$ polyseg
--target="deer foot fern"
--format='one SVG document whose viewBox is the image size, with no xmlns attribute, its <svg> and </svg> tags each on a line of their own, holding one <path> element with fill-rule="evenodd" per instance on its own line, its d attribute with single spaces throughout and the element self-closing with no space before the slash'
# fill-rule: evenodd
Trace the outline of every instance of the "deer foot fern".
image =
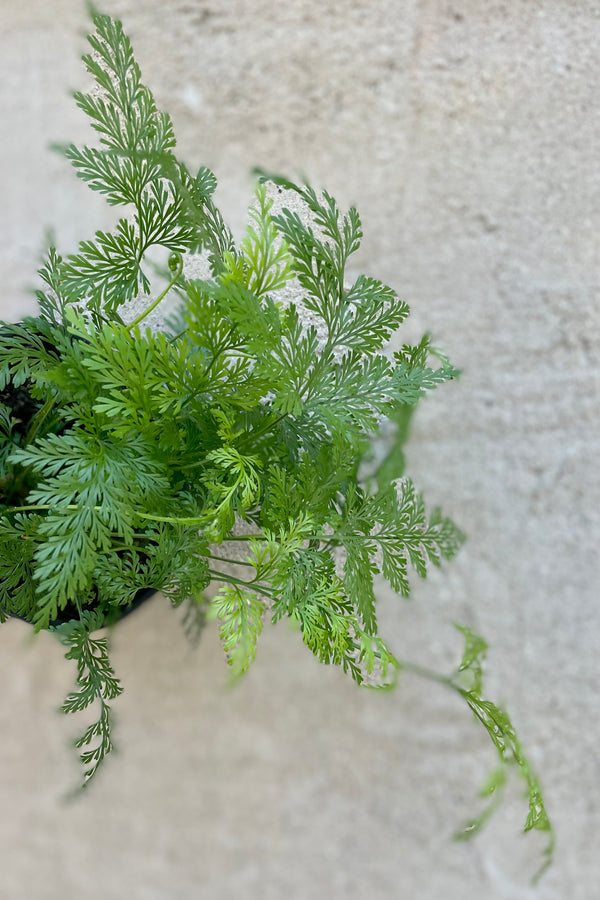
<svg viewBox="0 0 600 900">
<path fill-rule="evenodd" d="M 343 213 L 332 196 L 279 178 L 259 180 L 245 237 L 237 246 L 212 199 L 217 179 L 205 166 L 194 174 L 175 156 L 173 125 L 145 85 L 120 22 L 94 12 L 87 67 L 97 84 L 93 92 L 74 95 L 99 137 L 99 146 L 63 148 L 80 179 L 128 212 L 110 233 L 99 231 L 65 259 L 52 247 L 40 273 L 46 288 L 37 292 L 41 314 L 0 330 L 0 617 L 18 615 L 59 635 L 77 668 L 77 688 L 62 707 L 70 713 L 95 705 L 100 715 L 78 740 L 87 784 L 111 749 L 110 704 L 121 690 L 108 658 L 107 640 L 92 633 L 129 606 L 140 588 L 162 591 L 174 605 L 187 604 L 190 629 L 214 615 L 232 673 L 238 677 L 251 665 L 264 621 L 287 617 L 296 622 L 304 642 L 320 661 L 342 667 L 358 684 L 388 689 L 403 669 L 412 669 L 457 691 L 488 733 L 499 755 L 502 775 L 494 775 L 493 790 L 499 794 L 506 769 L 512 764 L 524 779 L 530 803 L 526 827 L 551 831 L 536 780 L 506 713 L 482 696 L 483 641 L 464 628 L 465 654 L 455 673 L 446 678 L 400 661 L 378 633 L 374 577 L 380 571 L 397 593 L 409 596 L 409 568 L 420 574 L 455 555 L 464 536 L 438 509 L 427 514 L 422 498 L 403 470 L 402 446 L 410 413 L 421 397 L 459 374 L 427 337 L 393 354 L 382 352 L 409 312 L 392 289 L 373 277 L 349 278 L 348 262 L 360 245 L 363 229 L 356 209 Z M 360 477 L 369 446 L 385 420 L 397 423 L 396 442 L 382 466 L 367 478 Z M 146 258 L 156 245 L 167 254 L 166 285 L 153 287 Z M 168 293 L 174 302 L 170 328 L 146 328 L 147 316 Z M 222 565 L 225 545 L 242 547 L 243 579 Z M 126 323 L 127 302 L 153 291 L 157 298 Z M 18 391 L 32 406 L 27 424 L 6 391 Z M 200 253 L 207 264 L 202 278 L 190 273 L 189 260 Z M 211 580 L 219 588 L 210 602 L 203 594 Z M 474 833 L 488 816 L 487 809 L 465 832 Z"/>
</svg>

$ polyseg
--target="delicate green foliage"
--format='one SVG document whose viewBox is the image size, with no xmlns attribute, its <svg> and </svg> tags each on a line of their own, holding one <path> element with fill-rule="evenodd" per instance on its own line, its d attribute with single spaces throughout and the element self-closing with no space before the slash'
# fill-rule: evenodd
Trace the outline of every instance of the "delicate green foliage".
<svg viewBox="0 0 600 900">
<path fill-rule="evenodd" d="M 35 614 L 36 606 L 33 561 L 35 545 L 32 535 L 36 523 L 32 521 L 33 516 L 27 517 L 16 513 L 12 522 L 6 517 L 0 517 L 0 621 L 5 621 L 8 615 L 18 615 L 29 619 Z"/>
<path fill-rule="evenodd" d="M 412 408 L 423 395 L 458 374 L 428 337 L 391 355 L 381 352 L 408 314 L 408 307 L 391 288 L 371 276 L 347 277 L 348 262 L 361 245 L 362 225 L 354 207 L 344 213 L 330 194 L 276 179 L 294 198 L 282 194 L 276 215 L 269 185 L 259 183 L 245 235 L 237 246 L 213 200 L 217 179 L 205 166 L 194 176 L 176 156 L 172 120 L 155 105 L 119 21 L 93 13 L 92 54 L 83 57 L 96 87 L 74 97 L 98 136 L 100 146 L 63 148 L 80 178 L 113 205 L 127 208 L 114 230 L 81 242 L 76 253 L 62 258 L 52 246 L 40 275 L 48 290 L 38 292 L 40 317 L 0 328 L 0 619 L 17 613 L 39 628 L 55 628 L 78 667 L 78 690 L 68 696 L 63 709 L 73 713 L 99 703 L 99 716 L 77 742 L 89 781 L 111 748 L 109 704 L 121 691 L 108 659 L 107 641 L 91 634 L 136 604 L 140 590 L 161 590 L 175 606 L 186 606 L 186 628 L 197 633 L 208 611 L 217 618 L 227 660 L 236 677 L 251 665 L 264 621 L 290 618 L 318 661 L 342 667 L 359 684 L 388 689 L 403 666 L 377 632 L 375 576 L 382 573 L 396 592 L 408 597 L 410 567 L 423 577 L 429 565 L 454 557 L 464 535 L 436 508 L 427 516 L 423 500 L 405 473 L 402 449 Z M 466 652 L 452 683 L 487 729 L 504 763 L 513 760 L 528 783 L 531 807 L 527 828 L 548 827 L 539 790 L 506 714 L 480 696 L 483 642 L 465 628 Z M 382 467 L 363 477 L 370 450 L 386 418 L 397 425 L 395 444 Z M 147 329 L 142 323 L 170 290 L 181 300 L 170 329 Z M 153 269 L 169 281 L 159 292 L 147 274 L 146 251 L 163 246 L 168 262 Z M 239 561 L 247 577 L 238 578 L 220 564 L 230 558 L 218 545 L 237 542 L 248 544 Z M 150 292 L 157 295 L 131 323 L 122 321 L 122 303 Z M 202 251 L 208 263 L 201 278 L 188 278 L 187 256 Z M 221 587 L 210 603 L 203 597 L 211 579 Z"/>
<path fill-rule="evenodd" d="M 236 513 L 242 516 L 258 497 L 260 483 L 257 467 L 258 460 L 252 456 L 243 456 L 235 448 L 223 447 L 210 451 L 205 458 L 213 465 L 205 471 L 205 483 L 211 503 L 205 514 L 207 521 L 206 532 L 211 538 L 220 542 L 234 525 Z"/>
<path fill-rule="evenodd" d="M 539 830 L 548 833 L 548 842 L 545 853 L 546 861 L 536 876 L 536 880 L 551 863 L 554 850 L 554 833 L 546 811 L 539 783 L 523 750 L 510 718 L 506 711 L 482 696 L 482 664 L 487 648 L 486 642 L 466 627 L 456 626 L 466 639 L 462 660 L 451 683 L 467 703 L 476 718 L 486 730 L 498 753 L 501 765 L 495 769 L 481 791 L 483 797 L 493 796 L 492 801 L 481 814 L 466 825 L 463 831 L 456 834 L 457 838 L 469 837 L 480 830 L 498 804 L 506 779 L 507 766 L 515 766 L 527 789 L 528 813 L 524 830 Z M 470 676 L 470 687 L 464 687 L 465 675 Z"/>
<path fill-rule="evenodd" d="M 57 360 L 47 340 L 56 335 L 54 343 L 60 341 L 60 336 L 42 319 L 25 319 L 22 323 L 14 324 L 3 323 L 0 329 L 0 389 L 10 385 L 14 388 L 24 385 L 31 379 L 41 377 L 46 370 L 56 364 Z"/>
<path fill-rule="evenodd" d="M 330 571 L 328 566 L 316 566 L 315 571 L 310 573 L 306 583 L 307 593 L 301 597 L 296 591 L 290 616 L 300 624 L 304 642 L 319 659 L 323 663 L 343 666 L 344 671 L 352 667 L 352 661 L 349 655 L 352 649 L 352 607 L 345 594 L 341 581 Z"/>
<path fill-rule="evenodd" d="M 93 17 L 96 33 L 87 37 L 94 53 L 83 56 L 84 62 L 104 94 L 101 98 L 76 92 L 75 97 L 77 103 L 90 118 L 93 126 L 100 133 L 102 144 L 112 151 L 144 155 L 152 157 L 175 145 L 171 121 L 165 113 L 158 112 L 150 91 L 141 83 L 141 72 L 135 60 L 130 41 L 123 31 L 121 22 L 96 13 Z"/>
<path fill-rule="evenodd" d="M 322 201 L 311 187 L 299 188 L 288 183 L 289 187 L 296 191 L 311 212 L 314 224 L 321 229 L 322 237 L 311 226 L 304 223 L 298 213 L 285 209 L 273 219 L 289 246 L 292 256 L 292 268 L 300 283 L 308 291 L 303 300 L 305 307 L 320 317 L 327 327 L 327 340 L 322 356 L 330 359 L 328 354 L 336 348 L 345 347 L 353 351 L 356 357 L 380 349 L 408 314 L 408 305 L 397 298 L 396 293 L 375 279 L 361 275 L 349 290 L 345 284 L 345 271 L 348 258 L 359 248 L 362 235 L 361 223 L 357 211 L 353 208 L 343 217 L 335 200 L 325 191 Z"/>
<path fill-rule="evenodd" d="M 256 189 L 257 207 L 250 210 L 251 223 L 241 244 L 242 254 L 236 258 L 231 254 L 226 254 L 227 265 L 233 280 L 240 279 L 243 285 L 257 298 L 261 298 L 271 292 L 282 288 L 291 277 L 290 257 L 285 243 L 281 241 L 270 215 L 273 199 L 268 199 L 265 185 L 261 184 Z"/>
<path fill-rule="evenodd" d="M 471 682 L 464 685 L 469 691 L 476 695 L 480 695 L 482 688 L 482 666 L 488 647 L 487 643 L 478 635 L 473 632 L 467 627 L 456 624 L 456 629 L 464 635 L 465 643 L 462 659 L 457 671 L 459 673 L 463 673 L 460 680 L 464 683 L 466 681 Z"/>
<path fill-rule="evenodd" d="M 262 630 L 265 604 L 255 593 L 236 584 L 227 584 L 222 587 L 212 601 L 213 612 L 221 622 L 219 632 L 227 658 L 235 676 L 243 674 L 255 658 L 257 640 Z"/>
<path fill-rule="evenodd" d="M 376 680 L 365 685 L 372 688 L 387 690 L 395 686 L 398 672 L 401 668 L 401 664 L 394 656 L 381 638 L 364 632 L 360 632 L 360 645 L 359 660 L 366 676 L 372 677 L 376 675 Z"/>
<path fill-rule="evenodd" d="M 62 707 L 64 713 L 73 713 L 83 710 L 95 703 L 99 704 L 99 716 L 96 722 L 90 725 L 75 742 L 75 746 L 82 751 L 79 757 L 86 768 L 84 785 L 88 783 L 105 757 L 113 749 L 110 735 L 111 711 L 108 702 L 123 692 L 108 659 L 108 644 L 106 638 L 92 638 L 89 633 L 103 625 L 103 616 L 97 612 L 82 611 L 79 620 L 62 624 L 55 629 L 62 642 L 69 648 L 65 655 L 67 659 L 76 661 L 77 667 L 77 691 L 69 694 Z"/>
<path fill-rule="evenodd" d="M 374 605 L 373 576 L 380 568 L 373 560 L 378 549 L 381 555 L 381 570 L 393 589 L 405 596 L 409 595 L 408 561 L 423 578 L 426 573 L 427 561 L 439 566 L 441 558 L 452 559 L 464 539 L 462 534 L 451 521 L 434 510 L 427 522 L 423 501 L 410 480 L 406 479 L 398 483 L 397 489 L 387 488 L 371 496 L 367 495 L 357 485 L 350 485 L 344 498 L 337 524 L 331 521 L 335 528 L 334 537 L 344 547 L 346 555 L 344 570 L 347 590 L 353 598 L 367 632 L 375 634 L 376 626 Z"/>
<path fill-rule="evenodd" d="M 97 316 L 115 313 L 121 303 L 150 288 L 150 281 L 140 266 L 146 251 L 155 244 L 179 252 L 205 245 L 215 251 L 231 247 L 230 235 L 210 199 L 214 186 L 214 176 L 204 167 L 193 180 L 184 166 L 172 154 L 175 142 L 171 120 L 167 114 L 158 110 L 151 92 L 144 84 L 129 41 L 119 22 L 106 16 L 94 15 L 96 33 L 88 38 L 94 53 L 84 56 L 84 62 L 98 85 L 93 93 L 75 92 L 76 101 L 100 136 L 101 148 L 67 146 L 64 151 L 75 167 L 79 176 L 93 189 L 105 195 L 110 204 L 134 206 L 133 218 L 119 220 L 114 233 L 96 232 L 95 240 L 81 242 L 78 253 L 70 256 L 62 266 L 62 292 L 72 299 L 86 298 L 88 306 Z"/>
<path fill-rule="evenodd" d="M 182 212 L 182 202 L 172 198 L 161 185 L 154 185 L 141 196 L 133 223 L 122 218 L 117 224 L 115 233 L 96 232 L 96 241 L 85 241 L 80 244 L 79 253 L 70 257 L 64 269 L 64 288 L 72 298 L 88 296 L 91 304 L 106 311 L 116 309 L 118 305 L 150 289 L 150 283 L 140 266 L 144 254 L 152 245 L 160 245 L 174 251 L 185 251 L 193 241 L 191 231 L 179 224 Z"/>
<path fill-rule="evenodd" d="M 66 309 L 67 299 L 62 286 L 62 258 L 57 252 L 55 247 L 49 246 L 47 260 L 43 267 L 39 270 L 39 274 L 50 290 L 46 292 L 39 290 L 35 292 L 42 316 L 56 325 L 60 324 L 64 319 Z"/>
<path fill-rule="evenodd" d="M 35 622 L 37 627 L 46 628 L 68 602 L 75 602 L 77 595 L 91 589 L 98 555 L 109 550 L 112 540 L 117 537 L 130 542 L 132 538 L 136 504 L 157 503 L 168 483 L 159 466 L 150 458 L 140 436 L 132 436 L 128 445 L 120 445 L 112 441 L 99 439 L 81 430 L 73 429 L 62 435 L 48 435 L 29 448 L 18 448 L 12 453 L 11 460 L 29 467 L 46 478 L 29 495 L 29 501 L 35 506 L 48 509 L 48 514 L 39 523 L 36 535 L 39 540 L 35 553 L 35 577 L 39 584 L 39 601 Z"/>
<path fill-rule="evenodd" d="M 281 525 L 277 533 L 271 532 L 268 528 L 264 529 L 261 538 L 251 537 L 247 540 L 250 553 L 247 558 L 255 570 L 255 581 L 272 580 L 274 586 L 286 587 L 292 580 L 289 576 L 289 567 L 293 566 L 294 555 L 305 549 L 305 543 L 315 535 L 315 524 L 306 511 L 302 511 L 296 520 L 289 519 L 287 526 Z"/>
</svg>

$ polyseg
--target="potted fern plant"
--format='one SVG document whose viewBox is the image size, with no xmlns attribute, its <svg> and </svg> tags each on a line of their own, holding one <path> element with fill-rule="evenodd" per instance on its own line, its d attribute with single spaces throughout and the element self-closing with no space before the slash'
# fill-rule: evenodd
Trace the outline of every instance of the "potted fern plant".
<svg viewBox="0 0 600 900">
<path fill-rule="evenodd" d="M 245 236 L 237 246 L 213 200 L 216 178 L 205 166 L 193 174 L 176 155 L 172 124 L 145 85 L 120 22 L 94 12 L 90 54 L 83 59 L 97 86 L 74 97 L 100 137 L 100 146 L 63 148 L 81 179 L 129 212 L 110 233 L 99 231 L 65 259 L 52 247 L 40 274 L 46 289 L 38 291 L 39 315 L 0 328 L 0 618 L 18 616 L 59 636 L 77 669 L 77 686 L 62 707 L 68 714 L 96 704 L 99 718 L 78 739 L 87 785 L 111 749 L 110 704 L 122 690 L 109 661 L 107 636 L 96 633 L 156 590 L 200 625 L 207 613 L 217 618 L 227 661 L 237 676 L 251 664 L 264 621 L 294 620 L 305 644 L 323 663 L 341 666 L 358 684 L 388 688 L 404 666 L 378 633 L 373 579 L 380 572 L 403 597 L 409 595 L 409 567 L 424 577 L 427 566 L 455 556 L 464 536 L 438 509 L 427 515 L 422 498 L 404 473 L 401 447 L 410 413 L 421 396 L 458 375 L 444 355 L 432 347 L 428 336 L 391 354 L 384 349 L 410 310 L 391 288 L 365 274 L 350 280 L 346 267 L 362 238 L 357 210 L 342 212 L 330 194 L 263 174 L 257 187 Z M 465 652 L 455 672 L 434 678 L 460 694 L 489 733 L 502 763 L 490 789 L 498 796 L 508 766 L 514 765 L 525 780 L 530 805 L 525 829 L 542 829 L 551 832 L 538 785 L 506 713 L 482 696 L 481 669 L 486 643 L 463 627 Z M 396 433 L 383 464 L 374 463 L 371 448 L 384 423 L 392 423 Z M 163 248 L 166 265 L 150 267 L 145 258 L 153 247 Z M 147 327 L 168 300 L 170 317 Z M 489 814 L 486 809 L 465 831 L 475 832 Z M 227 566 L 234 557 L 244 575 Z"/>
</svg>

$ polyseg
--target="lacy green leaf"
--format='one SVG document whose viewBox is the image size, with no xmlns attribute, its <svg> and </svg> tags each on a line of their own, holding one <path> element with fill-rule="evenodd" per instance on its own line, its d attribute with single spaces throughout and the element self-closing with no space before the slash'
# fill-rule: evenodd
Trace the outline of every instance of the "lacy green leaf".
<svg viewBox="0 0 600 900">
<path fill-rule="evenodd" d="M 75 713 L 94 705 L 98 708 L 98 719 L 87 728 L 75 742 L 75 746 L 81 750 L 80 758 L 86 769 L 84 775 L 84 786 L 89 783 L 103 761 L 112 749 L 111 728 L 111 709 L 108 701 L 115 699 L 123 691 L 109 660 L 107 638 L 92 638 L 91 633 L 103 625 L 103 616 L 84 610 L 79 621 L 71 621 L 54 629 L 62 642 L 68 649 L 65 655 L 68 660 L 75 660 L 77 667 L 77 690 L 68 695 L 62 707 L 64 713 Z"/>
</svg>

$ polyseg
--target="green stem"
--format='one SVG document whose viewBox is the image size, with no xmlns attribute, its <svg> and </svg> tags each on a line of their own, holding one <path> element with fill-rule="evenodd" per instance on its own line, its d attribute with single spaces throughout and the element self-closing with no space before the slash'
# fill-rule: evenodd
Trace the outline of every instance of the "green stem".
<svg viewBox="0 0 600 900">
<path fill-rule="evenodd" d="M 171 524 L 194 525 L 199 525 L 206 524 L 206 517 L 177 517 L 161 516 L 154 514 L 149 514 L 136 511 L 136 513 L 139 517 L 147 520 Z"/>
<path fill-rule="evenodd" d="M 400 671 L 407 671 L 427 680 L 435 682 L 446 686 L 463 695 L 465 692 L 451 677 L 442 675 L 435 671 L 412 662 L 394 658 Z M 360 650 L 362 646 L 353 640 L 350 645 L 356 650 Z M 374 656 L 381 660 L 381 654 L 374 650 Z"/>
<path fill-rule="evenodd" d="M 288 414 L 284 413 L 279 416 L 272 422 L 268 422 L 258 429 L 248 432 L 241 443 L 242 447 L 250 441 L 255 442 L 257 438 L 274 429 Z"/>
<path fill-rule="evenodd" d="M 136 552 L 146 553 L 144 549 L 137 548 L 131 544 L 125 544 L 113 543 L 110 547 L 110 551 L 129 551 L 133 550 Z M 143 533 L 134 533 L 132 535 L 132 539 L 143 540 L 146 542 L 151 541 L 155 543 L 159 543 L 156 535 L 154 535 Z"/>
<path fill-rule="evenodd" d="M 245 589 L 256 593 L 260 593 L 272 600 L 273 600 L 273 596 L 270 591 L 253 583 L 246 582 L 242 580 L 215 570 L 209 568 L 208 572 L 215 581 L 240 586 Z"/>
<path fill-rule="evenodd" d="M 42 424 L 46 420 L 56 401 L 54 397 L 50 397 L 39 411 L 32 418 L 28 429 L 26 433 L 24 442 L 26 446 L 34 441 Z"/>
<path fill-rule="evenodd" d="M 130 331 L 142 321 L 150 312 L 156 308 L 175 284 L 182 274 L 183 268 L 183 260 L 179 254 L 174 275 L 171 281 L 160 295 L 135 319 L 126 327 Z"/>
<path fill-rule="evenodd" d="M 200 525 L 206 522 L 205 517 L 175 517 L 159 516 L 155 514 L 149 514 L 138 511 L 136 513 L 139 517 L 150 521 L 163 522 L 173 524 L 196 525 Z M 72 504 L 62 507 L 56 505 L 44 504 L 36 504 L 24 506 L 11 507 L 6 511 L 10 513 L 27 511 L 60 509 L 58 510 L 77 510 L 81 508 L 75 504 Z M 102 508 L 97 505 L 92 508 L 97 511 Z"/>
<path fill-rule="evenodd" d="M 225 563 L 244 566 L 252 568 L 256 568 L 250 563 L 245 561 L 232 559 L 219 556 L 210 553 L 207 557 L 208 559 L 213 560 L 220 561 Z"/>
<path fill-rule="evenodd" d="M 5 512 L 5 514 L 9 513 L 26 511 L 45 510 L 49 510 L 54 508 L 47 504 L 39 504 L 35 505 L 27 505 L 23 506 L 9 507 Z M 65 507 L 68 508 L 78 508 L 76 507 Z"/>
<path fill-rule="evenodd" d="M 411 672 L 422 678 L 441 684 L 451 688 L 458 693 L 462 693 L 461 689 L 454 681 L 451 677 L 444 676 L 435 671 L 417 664 L 408 661 L 398 660 L 400 669 Z"/>
<path fill-rule="evenodd" d="M 194 525 L 200 526 L 206 523 L 206 517 L 177 517 L 161 516 L 137 511 L 136 515 L 143 519 L 158 522 L 163 522 L 169 524 Z M 48 504 L 35 504 L 31 505 L 19 506 L 8 508 L 5 513 L 22 512 L 57 509 L 68 510 L 76 510 L 80 508 L 75 504 L 71 504 L 64 507 L 59 507 Z M 261 540 L 265 538 L 263 533 L 254 533 L 252 534 L 227 537 L 223 539 L 223 542 L 246 541 L 253 538 Z M 94 506 L 94 510 L 100 510 L 101 506 Z"/>
</svg>

